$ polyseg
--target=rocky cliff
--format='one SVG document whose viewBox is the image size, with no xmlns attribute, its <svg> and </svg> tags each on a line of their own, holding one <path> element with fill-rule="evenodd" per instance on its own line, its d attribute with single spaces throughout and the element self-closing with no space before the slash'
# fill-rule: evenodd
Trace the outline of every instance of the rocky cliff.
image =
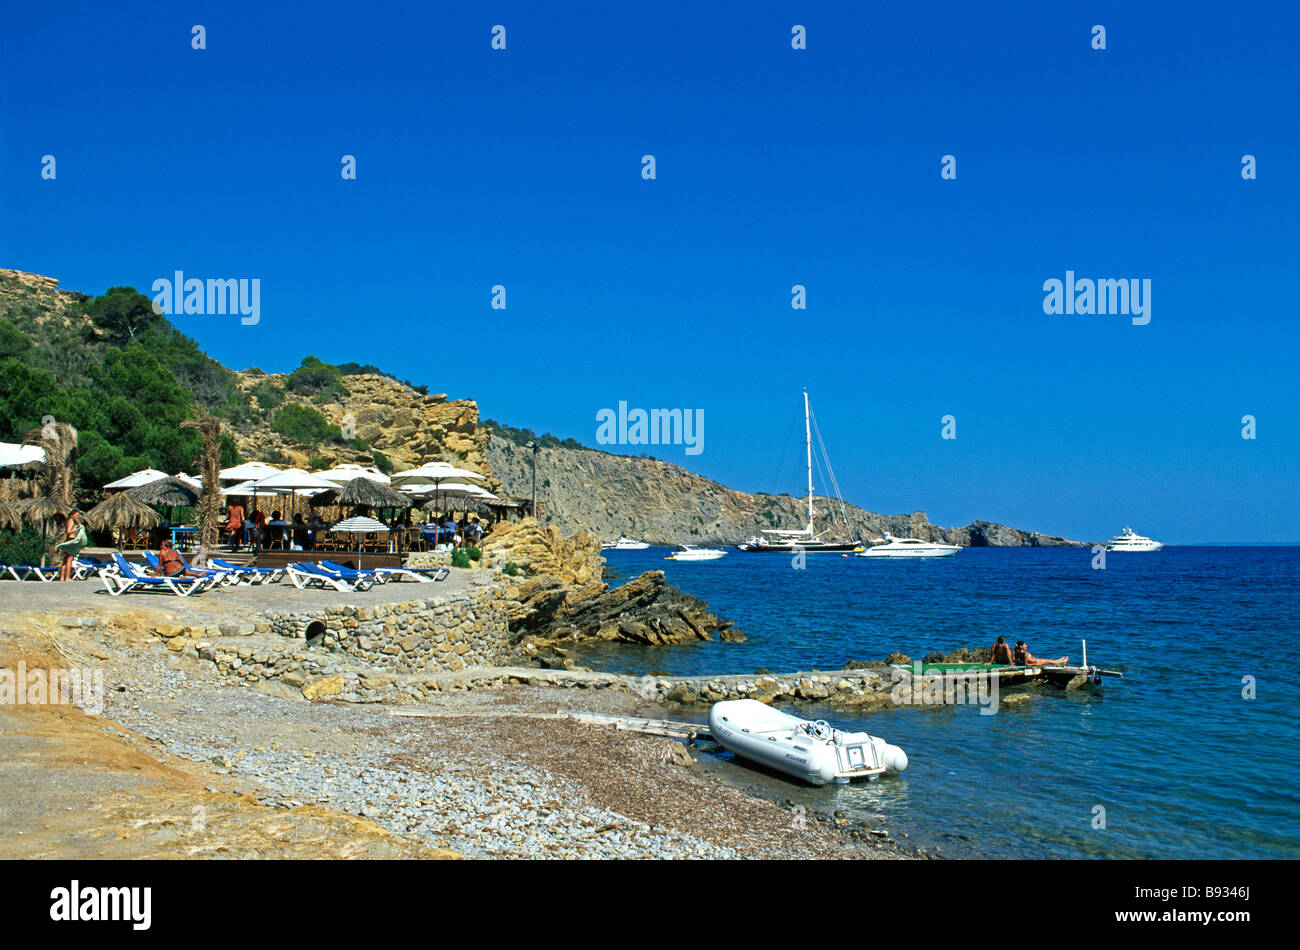
<svg viewBox="0 0 1300 950">
<path fill-rule="evenodd" d="M 564 532 L 583 531 L 606 541 L 625 535 L 660 544 L 695 543 L 735 543 L 770 528 L 800 528 L 806 521 L 806 498 L 738 492 L 666 461 L 616 455 L 588 449 L 555 446 L 543 448 L 538 455 L 538 503 L 543 520 L 560 527 Z M 898 515 L 883 515 L 845 504 L 848 530 L 844 529 L 838 501 L 815 498 L 818 529 L 826 528 L 826 539 L 878 538 L 886 531 L 896 536 L 974 546 L 1080 546 L 1078 542 L 981 521 L 963 527 L 943 528 L 931 524 L 923 511 Z M 530 496 L 532 483 L 532 451 L 501 437 L 492 437 L 485 455 L 507 495 Z"/>
</svg>

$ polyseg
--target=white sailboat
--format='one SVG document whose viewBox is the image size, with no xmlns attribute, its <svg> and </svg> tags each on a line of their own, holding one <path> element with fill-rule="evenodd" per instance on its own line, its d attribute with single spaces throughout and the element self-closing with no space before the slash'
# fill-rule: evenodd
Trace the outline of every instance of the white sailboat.
<svg viewBox="0 0 1300 950">
<path fill-rule="evenodd" d="M 737 546 L 739 550 L 749 553 L 790 553 L 801 550 L 807 553 L 828 552 L 851 552 L 860 547 L 860 542 L 826 542 L 816 533 L 814 525 L 811 425 L 811 414 L 807 390 L 803 392 L 804 404 L 807 470 L 807 511 L 808 521 L 805 527 L 798 529 L 763 529 L 761 536 L 753 536 Z M 834 476 L 826 459 L 827 468 L 837 499 L 843 504 L 835 484 Z M 843 519 L 847 528 L 847 514 Z M 821 452 L 825 456 L 824 444 Z"/>
</svg>

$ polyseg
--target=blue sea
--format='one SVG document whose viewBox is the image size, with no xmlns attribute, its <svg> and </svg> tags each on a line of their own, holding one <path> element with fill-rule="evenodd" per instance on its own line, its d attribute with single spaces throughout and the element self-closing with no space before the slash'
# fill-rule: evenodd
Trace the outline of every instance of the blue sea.
<svg viewBox="0 0 1300 950">
<path fill-rule="evenodd" d="M 1125 674 L 1081 691 L 1035 690 L 1031 702 L 982 716 L 976 706 L 900 707 L 862 714 L 801 705 L 799 714 L 879 735 L 907 750 L 911 766 L 901 776 L 837 787 L 809 788 L 724 760 L 717 765 L 729 781 L 823 812 L 838 808 L 917 847 L 951 857 L 1300 858 L 1300 741 L 1296 654 L 1300 591 L 1300 547 L 1171 547 L 1151 554 L 1108 554 L 1104 570 L 1093 569 L 1090 549 L 967 549 L 948 559 L 900 561 L 809 554 L 805 570 L 794 570 L 787 555 L 730 553 L 719 562 L 679 563 L 663 560 L 667 550 L 605 553 L 616 585 L 654 568 L 745 631 L 749 641 L 662 647 L 606 645 L 581 649 L 578 661 L 595 669 L 668 674 L 715 674 L 839 669 L 846 661 L 880 659 L 897 650 L 917 659 L 927 653 L 1024 639 L 1035 656 L 1081 658 L 1080 640 L 1087 639 L 1089 663 Z M 1243 697 L 1248 677 L 1253 677 L 1254 699 Z"/>
</svg>

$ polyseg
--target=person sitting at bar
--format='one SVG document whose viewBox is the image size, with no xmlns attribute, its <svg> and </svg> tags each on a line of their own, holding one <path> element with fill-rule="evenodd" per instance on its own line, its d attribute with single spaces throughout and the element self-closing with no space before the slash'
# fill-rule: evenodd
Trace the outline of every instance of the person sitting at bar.
<svg viewBox="0 0 1300 950">
<path fill-rule="evenodd" d="M 1024 641 L 1017 641 L 1013 656 L 1015 665 L 1026 666 L 1064 665 L 1070 660 L 1068 656 L 1052 659 L 1037 658 L 1030 654 Z"/>
<path fill-rule="evenodd" d="M 301 514 L 294 514 L 291 532 L 292 543 L 296 550 L 307 550 L 311 545 L 311 533 Z"/>
</svg>

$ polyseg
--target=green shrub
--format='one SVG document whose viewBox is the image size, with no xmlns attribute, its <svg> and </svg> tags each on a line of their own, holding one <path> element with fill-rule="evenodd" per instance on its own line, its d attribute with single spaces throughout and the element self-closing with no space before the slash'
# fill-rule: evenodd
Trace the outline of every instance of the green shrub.
<svg viewBox="0 0 1300 950">
<path fill-rule="evenodd" d="M 391 460 L 385 455 L 375 450 L 372 454 L 373 465 L 385 474 L 391 475 L 395 469 L 395 467 Z"/>
<path fill-rule="evenodd" d="M 453 551 L 451 562 L 452 566 L 458 568 L 470 568 L 470 558 L 466 548 L 459 548 Z"/>
<path fill-rule="evenodd" d="M 272 430 L 296 442 L 307 444 L 312 444 L 328 441 L 342 442 L 342 434 L 339 427 L 332 425 L 317 410 L 291 403 L 283 406 L 276 414 L 271 424 Z"/>
<path fill-rule="evenodd" d="M 0 563 L 17 565 L 25 563 L 38 564 L 42 555 L 41 533 L 39 529 L 29 525 L 24 525 L 21 532 L 15 533 L 9 530 L 0 531 Z M 47 541 L 57 539 L 47 538 Z"/>
<path fill-rule="evenodd" d="M 476 546 L 470 545 L 463 548 L 467 553 L 469 559 L 473 561 L 480 561 L 482 555 L 481 550 Z"/>
<path fill-rule="evenodd" d="M 503 573 L 509 576 L 514 577 L 519 576 L 520 570 L 518 566 L 512 562 L 507 562 L 503 568 Z"/>
<path fill-rule="evenodd" d="M 278 408 L 284 403 L 284 390 L 269 380 L 264 380 L 252 387 L 252 395 L 257 401 L 259 407 L 265 410 Z"/>
</svg>

